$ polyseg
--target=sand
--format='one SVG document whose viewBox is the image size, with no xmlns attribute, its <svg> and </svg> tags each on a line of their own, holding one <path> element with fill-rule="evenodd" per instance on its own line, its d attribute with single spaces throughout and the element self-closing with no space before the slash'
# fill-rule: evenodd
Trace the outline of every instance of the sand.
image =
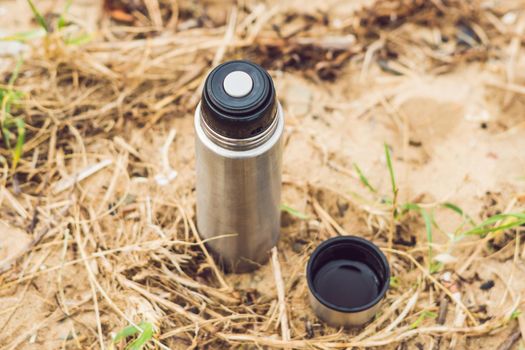
<svg viewBox="0 0 525 350">
<path fill-rule="evenodd" d="M 105 9 L 99 2 L 73 4 L 68 18 L 78 24 L 68 30 L 92 32 L 93 40 L 83 45 L 66 45 L 61 32 L 27 42 L 16 88 L 26 95 L 14 114 L 25 118 L 27 132 L 23 158 L 13 171 L 11 154 L 2 143 L 1 154 L 6 160 L 0 185 L 0 349 L 125 348 L 125 341 L 113 345 L 112 336 L 131 323 L 150 322 L 156 330 L 149 348 L 321 348 L 448 349 L 520 349 L 525 343 L 525 316 L 521 314 L 525 283 L 523 226 L 482 236 L 461 236 L 474 226 L 445 204 L 452 203 L 478 223 L 498 213 L 523 213 L 525 204 L 525 60 L 521 43 L 525 18 L 519 3 L 492 5 L 411 1 L 359 2 L 348 4 L 336 1 L 245 4 L 245 8 L 214 2 L 178 4 L 179 21 L 169 21 L 174 10 L 169 1 L 108 2 Z M 200 245 L 194 223 L 195 184 L 193 115 L 203 78 L 211 65 L 233 58 L 249 58 L 264 65 L 273 77 L 286 119 L 282 202 L 307 216 L 303 219 L 284 212 L 277 256 L 284 283 L 284 301 L 276 295 L 275 264 L 268 263 L 252 274 L 230 275 L 218 270 Z M 337 330 L 322 324 L 309 309 L 304 269 L 309 254 L 323 239 L 340 234 L 360 235 L 373 241 L 388 254 L 394 280 L 377 320 L 362 330 Z M 9 34 L 37 28 L 26 2 L 0 2 L 2 31 Z M 11 52 L 21 48 L 1 46 L 0 66 L 7 83 L 16 61 Z M 399 215 L 392 219 L 392 187 L 385 155 L 385 144 L 391 155 L 398 193 L 395 203 Z M 405 203 L 416 204 L 434 217 L 431 243 L 420 211 L 401 212 Z M 37 4 L 43 13 L 61 13 L 63 3 L 46 0 Z M 374 192 L 365 186 L 354 168 L 358 165 Z M 284 303 L 288 319 L 278 313 Z M 292 340 L 281 340 L 287 328 Z M 166 183 L 157 181 L 159 175 L 169 177 Z"/>
</svg>

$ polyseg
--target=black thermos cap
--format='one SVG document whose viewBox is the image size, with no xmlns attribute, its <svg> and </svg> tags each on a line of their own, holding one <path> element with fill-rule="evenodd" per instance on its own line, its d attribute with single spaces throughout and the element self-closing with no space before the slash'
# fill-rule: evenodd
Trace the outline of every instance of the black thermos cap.
<svg viewBox="0 0 525 350">
<path fill-rule="evenodd" d="M 243 60 L 237 60 L 224 63 L 214 68 L 208 76 L 203 89 L 201 106 L 203 117 L 207 125 L 218 134 L 232 139 L 243 139 L 255 136 L 268 128 L 276 116 L 277 106 L 273 82 L 269 74 L 260 66 L 251 62 Z"/>
</svg>

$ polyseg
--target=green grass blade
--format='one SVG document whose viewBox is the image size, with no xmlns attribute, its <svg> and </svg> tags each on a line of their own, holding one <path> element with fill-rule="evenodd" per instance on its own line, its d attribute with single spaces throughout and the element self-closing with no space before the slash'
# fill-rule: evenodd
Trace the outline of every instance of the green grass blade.
<svg viewBox="0 0 525 350">
<path fill-rule="evenodd" d="M 405 203 L 407 204 L 403 204 L 401 207 L 402 212 L 406 213 L 406 212 L 410 210 L 415 211 L 419 211 L 421 208 L 418 204 L 414 203 Z"/>
<path fill-rule="evenodd" d="M 150 323 L 141 323 L 141 327 L 143 331 L 139 337 L 128 345 L 126 348 L 128 350 L 142 350 L 145 345 L 153 338 L 153 332 L 154 334 L 153 325 Z"/>
<path fill-rule="evenodd" d="M 459 207 L 458 206 L 454 204 L 449 202 L 446 202 L 440 205 L 443 207 L 449 209 L 455 212 L 460 216 L 468 220 L 469 223 L 474 226 L 476 225 L 475 221 Z"/>
<path fill-rule="evenodd" d="M 431 311 L 427 311 L 427 310 L 422 313 L 419 316 L 409 327 L 410 329 L 414 329 L 418 327 L 423 321 L 424 320 L 430 318 L 437 318 L 438 316 L 437 314 Z"/>
<path fill-rule="evenodd" d="M 452 203 L 446 202 L 440 205 L 443 206 L 441 207 L 447 208 L 455 212 L 461 216 L 465 216 L 465 214 L 463 210 L 456 205 Z"/>
<path fill-rule="evenodd" d="M 305 220 L 309 218 L 307 214 L 301 212 L 285 204 L 281 204 L 281 210 L 286 212 L 293 216 L 298 218 L 302 220 Z"/>
<path fill-rule="evenodd" d="M 5 36 L 0 38 L 0 41 L 15 41 L 24 42 L 29 41 L 35 39 L 44 37 L 47 33 L 44 29 L 40 28 L 34 30 L 26 32 L 17 33 L 12 35 Z"/>
<path fill-rule="evenodd" d="M 498 214 L 491 217 L 487 219 L 477 226 L 470 230 L 466 231 L 463 235 L 484 235 L 488 233 L 512 228 L 524 225 L 525 223 L 525 213 L 509 213 L 505 214 Z M 493 227 L 487 227 L 498 222 L 507 219 L 515 219 L 515 221 L 510 222 L 501 224 L 501 225 Z"/>
<path fill-rule="evenodd" d="M 35 19 L 40 26 L 47 32 L 49 32 L 49 29 L 47 24 L 44 18 L 40 12 L 36 7 L 32 0 L 27 0 L 28 3 L 35 18 Z"/>
<path fill-rule="evenodd" d="M 429 266 L 433 265 L 432 264 L 433 258 L 433 248 L 432 250 L 433 238 L 432 225 L 433 219 L 431 214 L 429 214 L 427 210 L 421 207 L 420 211 L 425 223 L 425 227 L 427 238 L 428 248 Z"/>
<path fill-rule="evenodd" d="M 13 104 L 18 104 L 23 96 L 22 92 L 10 89 L 4 89 L 0 88 L 0 97 L 2 101 L 2 115 L 6 115 L 9 116 L 11 112 L 11 108 Z"/>
<path fill-rule="evenodd" d="M 135 335 L 140 332 L 138 328 L 132 325 L 131 325 L 124 328 L 118 332 L 115 336 L 113 340 L 114 343 L 117 343 L 127 338 Z M 140 323 L 139 326 L 142 326 L 143 323 Z"/>
<path fill-rule="evenodd" d="M 520 310 L 516 309 L 517 310 L 514 310 L 510 316 L 511 321 L 512 320 L 516 319 L 520 317 L 522 313 Z"/>
<path fill-rule="evenodd" d="M 16 118 L 15 120 L 17 131 L 17 141 L 15 147 L 13 151 L 13 157 L 12 168 L 16 170 L 18 163 L 22 156 L 23 152 L 23 148 L 25 141 L 25 124 L 22 118 Z"/>
<path fill-rule="evenodd" d="M 19 58 L 17 61 L 15 68 L 12 73 L 8 83 L 9 89 L 12 89 L 13 86 L 17 78 L 18 78 L 19 72 L 23 62 L 22 58 Z"/>
<path fill-rule="evenodd" d="M 67 26 L 67 24 L 66 15 L 67 15 L 72 4 L 73 0 L 68 0 L 65 5 L 64 8 L 64 9 L 59 18 L 57 24 L 58 29 L 60 30 Z"/>
<path fill-rule="evenodd" d="M 7 127 L 2 122 L 1 132 L 2 130 L 2 136 L 7 149 L 10 149 L 11 147 L 10 143 L 11 133 Z"/>
<path fill-rule="evenodd" d="M 363 185 L 368 188 L 371 192 L 376 193 L 377 193 L 376 189 L 372 186 L 366 177 L 361 170 L 359 166 L 355 163 L 353 163 L 354 168 L 356 171 Z"/>
<path fill-rule="evenodd" d="M 72 45 L 76 46 L 81 45 L 88 43 L 92 40 L 92 36 L 88 34 L 81 34 L 81 35 L 71 38 L 67 38 L 64 42 L 68 45 Z"/>
<path fill-rule="evenodd" d="M 11 114 L 11 106 L 19 101 L 23 95 L 20 91 L 13 90 L 13 86 L 18 76 L 23 60 L 19 58 L 8 82 L 8 88 L 0 88 L 1 109 L 0 122 L 1 133 L 5 145 L 12 153 L 12 169 L 16 169 L 18 163 L 22 156 L 26 133 L 24 120 L 20 118 L 14 118 Z M 12 129 L 16 129 L 17 140 L 14 149 L 12 149 L 11 140 L 13 133 Z"/>
<path fill-rule="evenodd" d="M 395 276 L 391 276 L 390 281 L 390 287 L 395 288 L 396 288 L 400 286 L 400 282 L 399 277 Z"/>
<path fill-rule="evenodd" d="M 385 142 L 384 146 L 385 154 L 388 168 L 390 176 L 392 188 L 394 195 L 397 194 L 398 190 L 396 182 L 393 168 L 391 158 L 390 151 L 388 146 Z"/>
</svg>

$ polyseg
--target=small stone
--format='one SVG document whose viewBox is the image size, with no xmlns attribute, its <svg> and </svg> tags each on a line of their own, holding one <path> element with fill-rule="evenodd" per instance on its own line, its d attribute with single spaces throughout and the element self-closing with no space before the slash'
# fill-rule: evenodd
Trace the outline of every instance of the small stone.
<svg viewBox="0 0 525 350">
<path fill-rule="evenodd" d="M 304 246 L 302 242 L 297 241 L 293 243 L 292 248 L 293 251 L 298 254 L 302 252 Z"/>
<path fill-rule="evenodd" d="M 488 290 L 489 290 L 494 287 L 495 283 L 493 280 L 488 280 L 480 285 L 480 289 L 485 291 Z"/>
</svg>

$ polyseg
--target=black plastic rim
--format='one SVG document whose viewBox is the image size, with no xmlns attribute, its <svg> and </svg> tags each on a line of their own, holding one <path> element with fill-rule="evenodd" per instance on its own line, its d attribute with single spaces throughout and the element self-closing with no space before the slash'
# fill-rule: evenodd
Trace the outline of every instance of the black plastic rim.
<svg viewBox="0 0 525 350">
<path fill-rule="evenodd" d="M 217 133 L 228 138 L 243 139 L 253 137 L 261 133 L 271 125 L 276 115 L 277 106 L 274 86 L 270 75 L 261 67 L 254 63 L 243 60 L 225 62 L 213 69 L 206 79 L 202 95 L 202 106 L 203 118 L 209 127 Z M 251 76 L 253 83 L 253 88 L 246 96 L 238 97 L 233 97 L 227 94 L 223 86 L 224 79 L 230 73 L 235 71 L 242 71 Z"/>
<path fill-rule="evenodd" d="M 314 250 L 309 259 L 307 266 L 306 276 L 309 289 L 315 298 L 322 304 L 329 308 L 340 312 L 351 313 L 355 313 L 369 309 L 381 301 L 385 295 L 389 287 L 390 281 L 390 268 L 387 259 L 380 249 L 374 244 L 372 242 L 357 236 L 337 236 L 324 241 Z M 383 278 L 380 278 L 382 285 L 378 294 L 371 302 L 357 307 L 353 307 L 349 308 L 336 305 L 327 301 L 315 290 L 313 281 L 315 276 L 314 268 L 316 261 L 320 254 L 321 254 L 328 249 L 339 245 L 352 245 L 360 248 L 371 254 L 376 258 L 384 272 Z"/>
</svg>

